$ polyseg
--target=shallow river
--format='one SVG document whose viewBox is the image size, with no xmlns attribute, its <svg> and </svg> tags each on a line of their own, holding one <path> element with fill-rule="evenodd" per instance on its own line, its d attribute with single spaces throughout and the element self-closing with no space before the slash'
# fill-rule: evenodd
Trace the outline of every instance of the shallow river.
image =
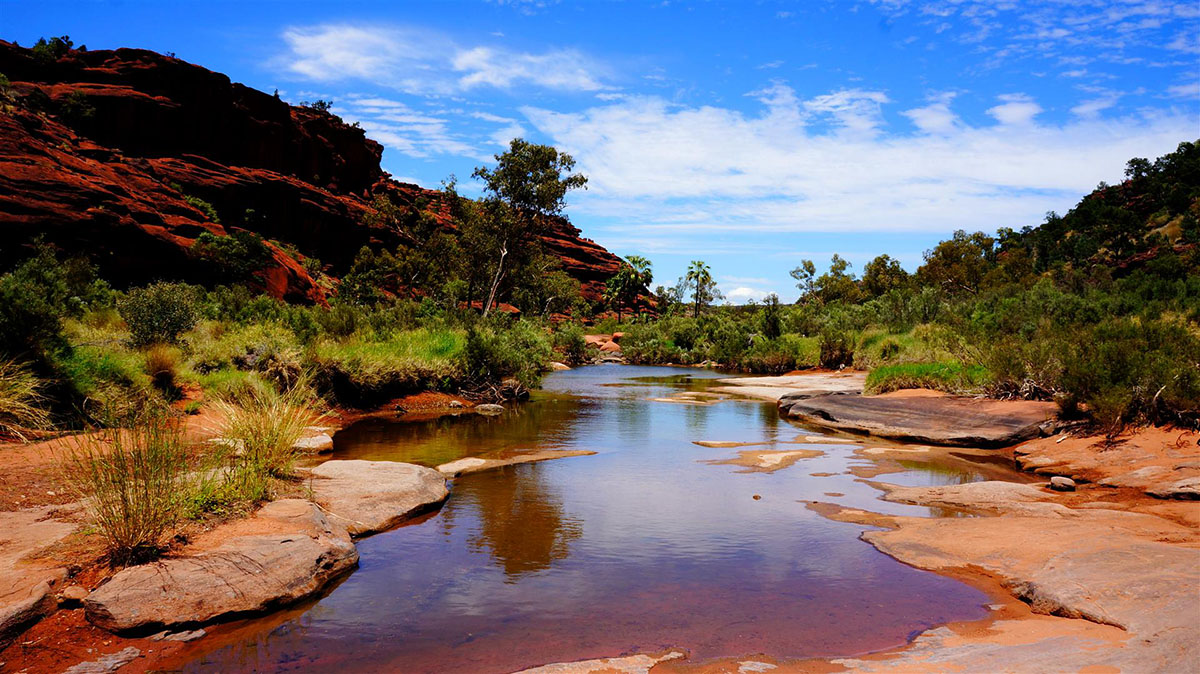
<svg viewBox="0 0 1200 674">
<path fill-rule="evenodd" d="M 701 406 L 651 400 L 703 389 L 718 375 L 702 370 L 609 365 L 551 374 L 532 401 L 493 418 L 466 415 L 413 423 L 367 420 L 338 434 L 334 457 L 413 462 L 433 466 L 461 457 L 528 448 L 590 449 L 599 453 L 461 477 L 444 508 L 409 525 L 360 541 L 361 566 L 321 599 L 270 617 L 223 626 L 196 645 L 183 671 L 506 672 L 540 664 L 678 647 L 690 650 L 693 660 L 758 653 L 780 656 L 850 655 L 896 646 L 932 624 L 983 617 L 987 596 L 958 581 L 904 566 L 857 539 L 863 526 L 828 521 L 804 506 L 818 500 L 901 514 L 930 515 L 928 509 L 879 502 L 879 492 L 845 471 L 872 463 L 853 455 L 856 444 L 787 442 L 811 433 L 779 419 L 773 404 L 732 398 Z M 704 463 L 736 457 L 738 449 L 705 448 L 692 443 L 705 440 L 770 442 L 754 449 L 819 449 L 826 453 L 773 473 L 745 473 L 739 466 Z M 904 462 L 904 470 L 879 479 L 908 485 L 945 484 L 983 479 L 984 465 Z"/>
</svg>

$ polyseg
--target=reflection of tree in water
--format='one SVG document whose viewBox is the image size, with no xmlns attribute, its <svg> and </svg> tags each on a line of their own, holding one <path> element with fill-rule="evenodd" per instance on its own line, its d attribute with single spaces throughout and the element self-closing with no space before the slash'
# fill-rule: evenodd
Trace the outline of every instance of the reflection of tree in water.
<svg viewBox="0 0 1200 674">
<path fill-rule="evenodd" d="M 470 414 L 443 417 L 421 421 L 363 420 L 336 435 L 335 458 L 400 461 L 435 466 L 464 457 L 517 449 L 551 449 L 569 445 L 578 434 L 577 424 L 589 415 L 590 402 L 563 397 L 548 397 L 534 402 L 511 406 L 499 417 L 486 417 Z"/>
<path fill-rule="evenodd" d="M 582 520 L 565 516 L 561 496 L 542 479 L 541 466 L 530 464 L 466 476 L 455 483 L 452 509 L 445 513 L 444 527 L 454 527 L 453 520 L 473 508 L 479 529 L 468 542 L 473 551 L 487 551 L 505 572 L 509 582 L 515 582 L 521 575 L 549 568 L 554 562 L 568 557 L 570 544 L 582 535 Z"/>
</svg>

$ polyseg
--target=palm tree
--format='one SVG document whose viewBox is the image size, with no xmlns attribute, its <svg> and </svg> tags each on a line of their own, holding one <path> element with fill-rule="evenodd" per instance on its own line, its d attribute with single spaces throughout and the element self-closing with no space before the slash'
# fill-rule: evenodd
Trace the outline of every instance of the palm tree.
<svg viewBox="0 0 1200 674">
<path fill-rule="evenodd" d="M 651 263 L 648 259 L 635 255 L 631 255 L 626 259 L 617 273 L 608 281 L 604 294 L 604 299 L 618 310 L 618 323 L 623 319 L 622 309 L 626 306 L 635 305 L 639 295 L 644 292 L 653 279 L 651 268 Z"/>
<path fill-rule="evenodd" d="M 712 301 L 716 295 L 715 289 L 716 284 L 712 277 L 710 267 L 702 261 L 696 260 L 691 262 L 685 277 L 686 284 L 693 290 L 694 317 L 698 317 L 701 307 Z"/>
</svg>

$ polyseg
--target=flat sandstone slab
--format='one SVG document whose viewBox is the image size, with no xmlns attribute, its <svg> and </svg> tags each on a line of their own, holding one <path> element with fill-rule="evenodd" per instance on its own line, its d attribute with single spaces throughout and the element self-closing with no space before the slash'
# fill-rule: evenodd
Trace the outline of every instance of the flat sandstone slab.
<svg viewBox="0 0 1200 674">
<path fill-rule="evenodd" d="M 744 377 L 720 379 L 722 386 L 710 388 L 710 390 L 746 396 L 774 402 L 788 394 L 808 397 L 837 392 L 862 392 L 867 374 L 863 372 L 814 372 L 797 374 L 761 377 Z"/>
<path fill-rule="evenodd" d="M 445 501 L 449 493 L 442 473 L 431 468 L 399 462 L 354 460 L 331 460 L 313 468 L 311 485 L 315 498 L 328 512 L 331 520 L 343 526 L 356 538 L 386 530 Z"/>
<path fill-rule="evenodd" d="M 532 450 L 504 456 L 490 457 L 467 457 L 437 466 L 437 470 L 446 477 L 455 477 L 466 474 L 501 468 L 507 466 L 580 456 L 595 455 L 597 452 L 586 450 Z"/>
<path fill-rule="evenodd" d="M 266 612 L 310 596 L 357 563 L 359 555 L 345 528 L 328 520 L 315 503 L 299 499 L 286 499 L 265 505 L 252 518 L 215 529 L 209 539 L 218 540 L 230 536 L 216 547 L 122 570 L 83 601 L 89 622 L 111 631 L 147 631 L 205 623 L 228 617 Z"/>
<path fill-rule="evenodd" d="M 1003 401 L 956 396 L 928 396 L 894 395 L 868 396 L 850 393 L 837 393 L 810 397 L 802 394 L 785 394 L 778 402 L 780 413 L 786 418 L 849 432 L 865 433 L 880 437 L 942 445 L 993 447 L 1013 445 L 1040 435 L 1039 425 L 1056 417 L 1057 405 L 1050 402 L 1026 401 Z"/>
</svg>

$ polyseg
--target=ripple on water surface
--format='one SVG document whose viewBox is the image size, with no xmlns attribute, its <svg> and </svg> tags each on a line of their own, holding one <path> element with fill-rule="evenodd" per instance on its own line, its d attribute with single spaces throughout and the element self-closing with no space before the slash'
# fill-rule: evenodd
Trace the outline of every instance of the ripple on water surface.
<svg viewBox="0 0 1200 674">
<path fill-rule="evenodd" d="M 694 659 L 755 653 L 784 657 L 855 654 L 899 645 L 917 631 L 941 622 L 983 617 L 986 595 L 962 583 L 902 565 L 857 539 L 861 526 L 829 521 L 806 509 L 804 501 L 829 500 L 825 492 L 844 493 L 836 502 L 881 511 L 929 514 L 927 510 L 876 501 L 879 493 L 844 471 L 859 462 L 853 443 L 799 444 L 788 442 L 805 433 L 778 418 L 773 405 L 732 399 L 709 405 L 667 404 L 652 399 L 703 389 L 714 373 L 673 368 L 597 366 L 552 374 L 534 401 L 492 419 L 470 415 L 411 424 L 366 421 L 337 435 L 336 458 L 410 461 L 430 465 L 489 452 L 536 448 L 588 449 L 598 455 L 518 466 L 459 478 L 444 509 L 411 525 L 360 541 L 361 567 L 320 600 L 291 611 L 222 628 L 209 642 L 196 644 L 184 671 L 308 671 L 505 672 L 539 664 L 677 647 L 689 649 Z M 703 463 L 735 456 L 737 449 L 698 447 L 693 440 L 763 442 L 761 450 L 817 447 L 826 453 L 773 473 L 747 473 L 735 466 Z M 909 461 L 899 479 L 908 484 L 963 482 L 981 478 L 969 470 Z"/>
</svg>

